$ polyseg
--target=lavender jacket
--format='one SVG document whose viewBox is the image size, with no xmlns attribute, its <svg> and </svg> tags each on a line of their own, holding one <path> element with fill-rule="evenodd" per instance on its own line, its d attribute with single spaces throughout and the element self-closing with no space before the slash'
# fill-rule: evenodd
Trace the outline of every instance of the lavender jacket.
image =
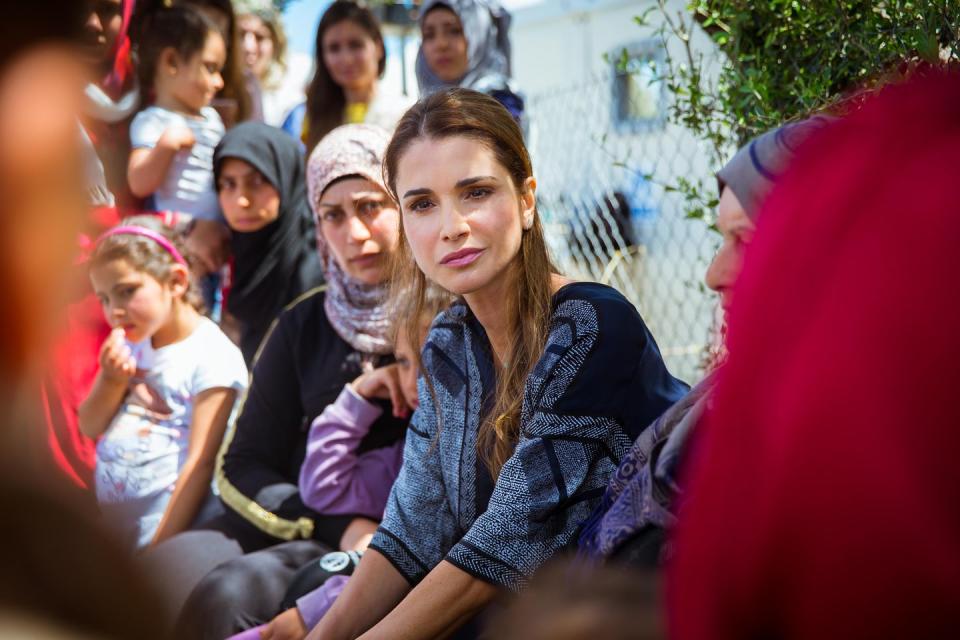
<svg viewBox="0 0 960 640">
<path fill-rule="evenodd" d="M 358 455 L 357 451 L 361 440 L 367 435 L 372 424 L 380 417 L 382 410 L 356 393 L 350 386 L 346 385 L 337 398 L 312 423 L 306 447 L 306 454 L 299 478 L 299 488 L 304 504 L 322 514 L 346 514 L 364 516 L 379 521 L 382 517 L 390 490 L 398 474 L 402 461 L 403 441 Z M 346 576 L 334 576 L 320 587 L 297 600 L 297 606 L 308 628 L 315 626 L 330 607 L 347 582 Z"/>
<path fill-rule="evenodd" d="M 382 518 L 389 493 L 402 463 L 403 439 L 389 446 L 357 454 L 360 442 L 367 434 L 372 424 L 380 417 L 382 410 L 356 393 L 350 386 L 346 385 L 337 398 L 312 423 L 306 447 L 306 453 L 299 477 L 299 489 L 304 504 L 321 514 L 363 516 L 378 521 Z"/>
</svg>

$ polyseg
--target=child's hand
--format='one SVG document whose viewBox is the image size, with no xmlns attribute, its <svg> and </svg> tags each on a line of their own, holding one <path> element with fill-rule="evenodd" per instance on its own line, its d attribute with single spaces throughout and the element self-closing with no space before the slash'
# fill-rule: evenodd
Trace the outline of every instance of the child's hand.
<svg viewBox="0 0 960 640">
<path fill-rule="evenodd" d="M 398 364 L 391 364 L 361 375 L 351 383 L 353 390 L 359 395 L 367 399 L 378 398 L 391 400 L 393 417 L 402 418 L 409 417 L 411 409 L 405 401 L 400 384 Z"/>
<path fill-rule="evenodd" d="M 104 342 L 100 351 L 99 360 L 101 371 L 104 377 L 112 381 L 126 384 L 136 373 L 136 362 L 132 355 L 129 347 L 124 340 L 125 333 L 122 328 L 116 327 Z"/>
<path fill-rule="evenodd" d="M 308 631 L 297 607 L 293 607 L 275 617 L 270 623 L 260 631 L 260 636 L 261 640 L 302 640 L 306 635 Z"/>
<path fill-rule="evenodd" d="M 158 146 L 162 146 L 175 151 L 192 148 L 196 141 L 195 137 L 189 128 L 177 125 L 173 125 L 165 129 L 158 142 Z"/>
</svg>

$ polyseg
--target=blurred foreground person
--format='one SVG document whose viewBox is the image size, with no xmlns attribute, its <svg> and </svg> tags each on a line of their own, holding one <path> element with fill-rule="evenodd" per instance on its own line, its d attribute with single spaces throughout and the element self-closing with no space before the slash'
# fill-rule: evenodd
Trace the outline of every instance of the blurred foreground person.
<svg viewBox="0 0 960 640">
<path fill-rule="evenodd" d="M 729 321 L 730 358 L 718 381 L 715 409 L 709 412 L 690 459 L 689 499 L 682 506 L 668 596 L 672 638 L 939 638 L 960 636 L 960 477 L 956 395 L 960 380 L 960 300 L 955 291 L 960 269 L 960 207 L 956 195 L 956 150 L 960 144 L 960 76 L 932 74 L 883 91 L 859 112 L 809 140 L 767 202 L 754 246 L 748 251 Z"/>
<path fill-rule="evenodd" d="M 54 638 L 157 638 L 157 634 L 141 624 L 155 615 L 155 602 L 148 587 L 115 546 L 64 497 L 59 475 L 52 472 L 38 400 L 39 380 L 47 349 L 61 315 L 76 238 L 88 208 L 77 120 L 83 93 L 83 69 L 76 64 L 77 52 L 66 44 L 75 42 L 85 4 L 70 0 L 41 3 L 18 3 L 8 11 L 0 35 L 0 281 L 4 340 L 0 344 L 0 406 L 4 420 L 0 426 L 0 508 L 5 515 L 0 540 L 0 632 L 9 637 Z"/>
</svg>

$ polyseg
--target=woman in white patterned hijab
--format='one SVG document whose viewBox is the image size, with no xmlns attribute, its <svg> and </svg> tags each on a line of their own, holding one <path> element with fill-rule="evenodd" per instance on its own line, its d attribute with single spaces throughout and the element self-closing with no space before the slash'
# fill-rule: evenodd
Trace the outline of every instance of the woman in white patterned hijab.
<svg viewBox="0 0 960 640">
<path fill-rule="evenodd" d="M 319 250 L 327 284 L 325 311 L 331 324 L 340 336 L 361 353 L 374 354 L 389 354 L 393 347 L 389 337 L 390 318 L 385 303 L 388 297 L 390 260 L 398 244 L 399 232 L 399 212 L 384 187 L 381 168 L 383 155 L 390 135 L 379 127 L 363 124 L 351 124 L 339 127 L 323 138 L 310 155 L 307 170 L 309 200 L 317 220 Z"/>
</svg>

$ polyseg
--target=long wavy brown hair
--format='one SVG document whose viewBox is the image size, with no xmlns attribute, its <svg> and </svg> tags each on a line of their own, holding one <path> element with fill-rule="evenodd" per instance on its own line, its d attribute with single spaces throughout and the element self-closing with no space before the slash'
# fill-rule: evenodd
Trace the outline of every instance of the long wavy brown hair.
<svg viewBox="0 0 960 640">
<path fill-rule="evenodd" d="M 498 371 L 493 410 L 482 418 L 477 438 L 479 454 L 495 479 L 506 460 L 512 455 L 518 440 L 525 384 L 531 371 L 543 353 L 549 329 L 552 295 L 552 274 L 557 272 L 550 258 L 539 216 L 535 213 L 532 228 L 523 232 L 520 249 L 507 273 L 510 295 L 504 307 L 510 329 L 509 347 L 502 361 L 509 364 Z M 398 164 L 412 143 L 423 138 L 439 140 L 454 137 L 463 137 L 478 141 L 491 150 L 497 160 L 508 172 L 518 195 L 518 211 L 526 180 L 533 175 L 531 160 L 518 124 L 500 103 L 486 95 L 470 90 L 456 88 L 433 94 L 410 108 L 399 122 L 384 158 L 385 182 L 395 201 L 399 202 L 396 186 Z M 431 288 L 437 288 L 416 265 L 404 233 L 401 233 L 393 282 L 396 308 L 402 316 L 408 335 L 416 335 L 416 324 L 428 299 L 432 299 Z M 431 388 L 429 375 L 424 377 Z"/>
</svg>

